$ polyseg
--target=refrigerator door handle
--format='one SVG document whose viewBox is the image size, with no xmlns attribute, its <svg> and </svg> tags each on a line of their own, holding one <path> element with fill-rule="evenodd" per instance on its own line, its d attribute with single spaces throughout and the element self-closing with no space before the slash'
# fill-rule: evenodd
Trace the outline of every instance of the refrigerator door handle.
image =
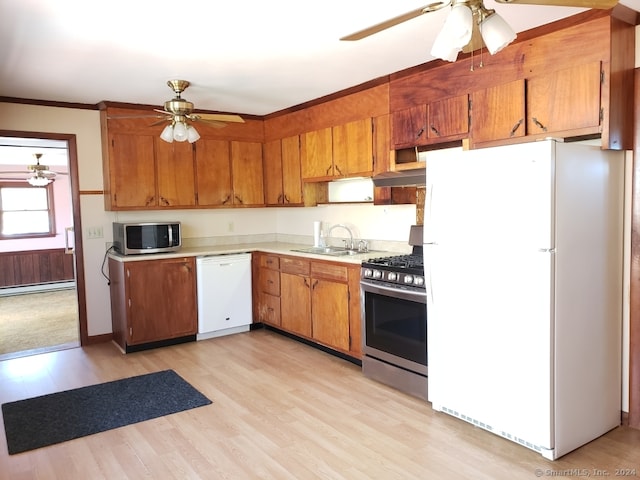
<svg viewBox="0 0 640 480">
<path fill-rule="evenodd" d="M 556 249 L 554 248 L 540 248 L 539 247 L 538 252 L 543 253 L 556 253 Z"/>
</svg>

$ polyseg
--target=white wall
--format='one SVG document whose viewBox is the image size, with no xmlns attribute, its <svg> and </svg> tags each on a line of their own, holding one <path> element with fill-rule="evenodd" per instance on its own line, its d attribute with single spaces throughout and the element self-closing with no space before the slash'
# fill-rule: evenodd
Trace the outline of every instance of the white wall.
<svg viewBox="0 0 640 480">
<path fill-rule="evenodd" d="M 0 103 L 0 129 L 33 132 L 41 132 L 76 135 L 78 158 L 81 218 L 83 237 L 84 263 L 89 337 L 112 332 L 110 312 L 109 289 L 101 271 L 106 249 L 112 241 L 112 222 L 131 220 L 180 220 L 183 224 L 183 236 L 188 239 L 219 237 L 229 237 L 229 243 L 233 243 L 238 236 L 262 234 L 279 234 L 312 235 L 312 221 L 319 220 L 329 224 L 344 223 L 354 228 L 358 238 L 407 242 L 409 227 L 415 220 L 415 205 L 380 207 L 369 205 L 334 205 L 309 208 L 272 208 L 238 209 L 186 210 L 162 212 L 112 212 L 104 210 L 103 195 L 94 193 L 103 189 L 99 111 Z M 91 240 L 87 236 L 87 229 L 101 227 L 105 238 Z M 336 231 L 336 235 L 345 235 Z"/>
</svg>

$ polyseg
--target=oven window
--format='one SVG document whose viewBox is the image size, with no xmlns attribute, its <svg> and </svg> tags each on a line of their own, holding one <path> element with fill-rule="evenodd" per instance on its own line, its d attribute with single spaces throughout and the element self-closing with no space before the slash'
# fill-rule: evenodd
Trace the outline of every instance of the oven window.
<svg viewBox="0 0 640 480">
<path fill-rule="evenodd" d="M 365 292 L 365 313 L 366 345 L 423 365 L 427 366 L 427 313 L 425 304 L 374 293 Z"/>
</svg>

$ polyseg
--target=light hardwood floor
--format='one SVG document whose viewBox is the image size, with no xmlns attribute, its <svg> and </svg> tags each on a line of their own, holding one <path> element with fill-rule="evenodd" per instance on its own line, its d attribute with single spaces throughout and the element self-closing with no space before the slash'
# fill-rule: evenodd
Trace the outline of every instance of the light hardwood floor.
<svg viewBox="0 0 640 480">
<path fill-rule="evenodd" d="M 640 477 L 640 430 L 621 427 L 552 463 L 532 451 L 446 415 L 432 411 L 429 404 L 363 377 L 358 366 L 270 331 L 260 330 L 199 342 L 123 355 L 110 343 L 0 362 L 0 403 L 171 368 L 211 399 L 214 404 L 21 454 L 8 456 L 4 434 L 0 440 L 0 479 L 14 479 L 288 479 L 402 480 L 411 479 L 529 479 L 556 476 L 579 478 L 603 472 L 614 478 L 635 469 L 635 477 Z"/>
</svg>

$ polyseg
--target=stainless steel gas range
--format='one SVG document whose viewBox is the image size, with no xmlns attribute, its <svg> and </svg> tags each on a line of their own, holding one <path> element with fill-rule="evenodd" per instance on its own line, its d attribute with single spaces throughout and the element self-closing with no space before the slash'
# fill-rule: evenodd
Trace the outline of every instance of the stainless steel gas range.
<svg viewBox="0 0 640 480">
<path fill-rule="evenodd" d="M 361 293 L 363 336 L 363 353 L 362 366 L 364 375 L 420 398 L 427 399 L 427 315 L 423 257 L 422 253 L 423 233 L 422 226 L 413 225 L 410 232 L 409 244 L 414 247 L 411 254 L 377 258 L 372 258 L 362 262 L 360 287 Z"/>
</svg>

